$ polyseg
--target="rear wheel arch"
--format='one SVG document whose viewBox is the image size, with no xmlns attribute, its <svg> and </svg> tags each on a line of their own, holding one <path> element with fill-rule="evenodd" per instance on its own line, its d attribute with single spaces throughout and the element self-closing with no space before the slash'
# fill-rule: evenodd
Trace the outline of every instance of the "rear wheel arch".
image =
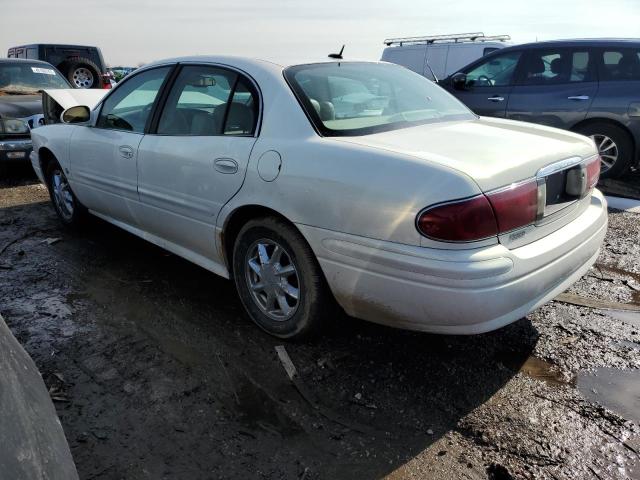
<svg viewBox="0 0 640 480">
<path fill-rule="evenodd" d="M 610 118 L 602 117 L 592 117 L 584 120 L 574 125 L 571 129 L 571 131 L 584 134 L 585 130 L 588 130 L 595 125 L 603 125 L 608 127 L 612 127 L 615 131 L 619 131 L 619 136 L 623 135 L 625 137 L 623 141 L 629 141 L 630 153 L 629 157 L 625 163 L 631 166 L 637 166 L 640 159 L 640 151 L 638 150 L 639 146 L 629 128 L 621 122 Z M 624 173 L 625 169 L 619 173 Z"/>
<path fill-rule="evenodd" d="M 618 121 L 608 118 L 600 117 L 595 117 L 583 120 L 574 125 L 570 130 L 579 133 L 580 130 L 589 126 L 593 124 L 602 123 L 608 124 L 615 127 L 622 129 L 626 134 L 633 145 L 634 152 L 637 154 L 638 152 L 638 146 L 631 131 L 622 123 Z"/>
<path fill-rule="evenodd" d="M 224 221 L 224 225 L 220 236 L 221 244 L 221 252 L 224 256 L 224 260 L 231 276 L 233 272 L 233 253 L 234 245 L 238 235 L 245 224 L 251 220 L 258 218 L 271 216 L 277 218 L 293 227 L 302 235 L 302 234 L 293 222 L 277 211 L 265 206 L 254 204 L 239 207 L 231 212 Z"/>
</svg>

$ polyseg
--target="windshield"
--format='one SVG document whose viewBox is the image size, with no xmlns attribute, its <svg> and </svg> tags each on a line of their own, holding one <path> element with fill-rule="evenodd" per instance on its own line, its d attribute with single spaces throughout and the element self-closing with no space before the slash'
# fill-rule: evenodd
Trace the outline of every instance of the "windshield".
<svg viewBox="0 0 640 480">
<path fill-rule="evenodd" d="M 337 62 L 294 66 L 285 70 L 285 76 L 318 131 L 326 136 L 355 136 L 396 129 L 427 123 L 477 118 L 471 111 L 451 95 L 429 80 L 399 65 L 376 63 Z"/>
<path fill-rule="evenodd" d="M 37 94 L 40 90 L 47 89 L 67 89 L 71 87 L 65 79 L 52 67 L 46 64 L 30 63 L 0 63 L 0 95 Z"/>
</svg>

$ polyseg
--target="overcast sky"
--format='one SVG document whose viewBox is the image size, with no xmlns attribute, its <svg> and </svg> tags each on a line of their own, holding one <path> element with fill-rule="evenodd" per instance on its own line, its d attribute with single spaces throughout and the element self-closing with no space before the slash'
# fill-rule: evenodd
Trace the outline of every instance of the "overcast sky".
<svg viewBox="0 0 640 480">
<path fill-rule="evenodd" d="M 338 50 L 341 44 L 346 43 L 346 58 L 379 59 L 386 37 L 470 32 L 483 32 L 488 35 L 509 34 L 516 43 L 548 39 L 586 37 L 640 37 L 640 0 L 355 0 L 254 0 L 232 1 L 202 0 L 33 0 L 26 1 L 0 0 L 0 56 L 6 56 L 7 47 L 28 43 L 74 43 L 100 46 L 108 65 L 136 65 L 158 59 L 180 55 L 218 53 L 273 58 L 314 58 Z"/>
</svg>

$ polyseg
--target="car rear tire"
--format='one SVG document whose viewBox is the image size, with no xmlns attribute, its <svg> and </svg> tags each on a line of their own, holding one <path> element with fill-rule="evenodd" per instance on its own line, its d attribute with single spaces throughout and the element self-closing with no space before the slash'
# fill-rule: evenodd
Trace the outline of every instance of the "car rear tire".
<svg viewBox="0 0 640 480">
<path fill-rule="evenodd" d="M 261 329 L 278 338 L 296 340 L 310 337 L 319 332 L 329 314 L 335 311 L 335 302 L 317 261 L 310 247 L 300 233 L 291 225 L 275 217 L 264 217 L 247 222 L 238 234 L 233 251 L 233 275 L 240 298 L 249 316 Z"/>
<path fill-rule="evenodd" d="M 60 69 L 75 89 L 76 88 L 81 88 L 85 89 L 96 88 L 102 88 L 103 84 L 100 69 L 95 63 L 88 59 L 84 58 L 80 58 L 64 62 L 60 67 Z"/>
<path fill-rule="evenodd" d="M 57 162 L 51 162 L 46 171 L 46 179 L 50 197 L 57 215 L 61 222 L 66 226 L 70 228 L 76 228 L 80 226 L 86 218 L 87 210 L 79 201 L 71 189 L 63 170 Z"/>
<path fill-rule="evenodd" d="M 601 178 L 617 178 L 627 172 L 633 160 L 633 142 L 627 133 L 621 128 L 615 125 L 604 122 L 596 122 L 584 126 L 578 129 L 579 133 L 591 137 L 595 142 L 602 160 L 601 167 Z"/>
</svg>

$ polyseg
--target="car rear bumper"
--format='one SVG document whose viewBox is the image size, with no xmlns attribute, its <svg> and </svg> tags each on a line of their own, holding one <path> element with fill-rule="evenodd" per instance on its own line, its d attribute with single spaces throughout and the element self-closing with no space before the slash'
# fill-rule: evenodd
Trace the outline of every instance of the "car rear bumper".
<svg viewBox="0 0 640 480">
<path fill-rule="evenodd" d="M 551 234 L 519 248 L 509 249 L 499 244 L 478 249 L 448 250 L 409 246 L 363 238 L 302 225 L 299 226 L 315 253 L 338 303 L 352 316 L 400 328 L 450 334 L 474 334 L 494 330 L 519 319 L 564 291 L 584 275 L 596 261 L 607 227 L 606 201 L 600 192 L 594 191 L 590 204 L 580 216 Z"/>
<path fill-rule="evenodd" d="M 29 161 L 29 157 L 32 150 L 32 144 L 31 139 L 0 139 L 0 163 L 25 163 Z"/>
</svg>

